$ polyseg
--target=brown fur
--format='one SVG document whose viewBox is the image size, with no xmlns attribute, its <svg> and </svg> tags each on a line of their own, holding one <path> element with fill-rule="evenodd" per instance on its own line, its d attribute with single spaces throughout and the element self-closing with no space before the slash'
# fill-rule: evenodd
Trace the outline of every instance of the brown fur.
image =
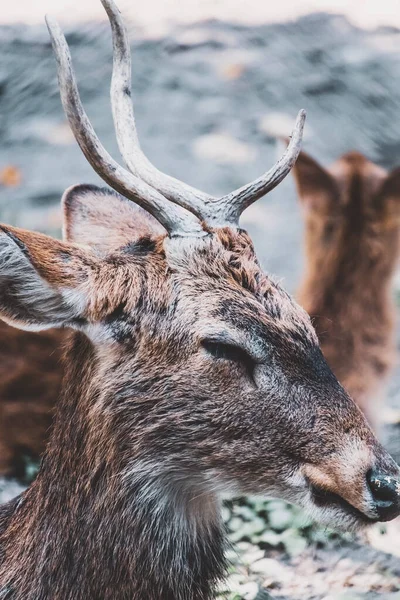
<svg viewBox="0 0 400 600">
<path fill-rule="evenodd" d="M 90 232 L 85 226 L 73 228 L 72 239 L 62 242 L 6 226 L 0 234 L 0 314 L 13 324 L 36 327 L 56 323 L 75 328 L 67 351 L 65 380 L 49 444 L 37 479 L 21 497 L 0 511 L 0 590 L 9 600 L 144 600 L 211 600 L 215 584 L 224 572 L 224 539 L 219 512 L 218 492 L 267 493 L 304 505 L 324 522 L 352 528 L 379 518 L 368 486 L 367 473 L 374 468 L 399 485 L 400 471 L 374 437 L 361 412 L 337 382 L 323 358 L 308 316 L 259 266 L 249 236 L 243 231 L 227 228 L 216 230 L 204 239 L 168 240 L 148 223 L 144 227 L 137 210 L 131 205 L 132 240 L 115 249 L 90 248 Z M 87 214 L 87 188 L 73 189 L 67 220 Z M 98 200 L 108 204 L 110 214 L 126 216 L 127 201 L 98 190 Z M 40 302 L 24 293 L 27 284 L 38 287 Z M 213 343 L 229 352 L 215 355 Z M 329 495 L 323 501 L 313 486 Z M 137 223 L 139 234 L 133 237 L 133 223 Z M 228 354 L 234 343 L 238 353 Z M 105 230 L 109 222 L 103 212 Z"/>
<path fill-rule="evenodd" d="M 337 377 L 363 410 L 372 424 L 378 426 L 381 407 L 382 386 L 394 362 L 394 306 L 391 291 L 391 283 L 399 253 L 400 199 L 400 170 L 388 173 L 354 151 L 343 156 L 326 170 L 302 152 L 293 171 L 304 210 L 305 230 L 306 267 L 298 295 L 299 301 L 312 317 L 324 354 Z"/>
<path fill-rule="evenodd" d="M 62 375 L 61 350 L 66 334 L 57 330 L 35 333 L 17 330 L 0 321 L 0 475 L 20 477 L 24 475 L 24 457 L 36 460 L 41 456 L 51 423 L 55 401 L 60 392 Z"/>
</svg>

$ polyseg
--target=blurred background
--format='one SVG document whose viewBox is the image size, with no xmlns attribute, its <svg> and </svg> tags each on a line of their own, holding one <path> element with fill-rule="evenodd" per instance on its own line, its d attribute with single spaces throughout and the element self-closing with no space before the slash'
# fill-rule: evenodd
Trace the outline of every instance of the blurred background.
<svg viewBox="0 0 400 600">
<path fill-rule="evenodd" d="M 275 137 L 289 134 L 299 108 L 308 109 L 304 149 L 327 165 L 344 152 L 356 149 L 387 169 L 400 164 L 400 11 L 397 0 L 282 0 L 273 3 L 256 0 L 150 0 L 143 2 L 120 0 L 119 4 L 130 31 L 133 50 L 133 96 L 139 133 L 144 150 L 159 168 L 213 194 L 223 194 L 255 178 L 273 164 L 282 148 Z M 99 181 L 79 150 L 63 114 L 58 92 L 55 63 L 43 16 L 48 11 L 60 19 L 69 42 L 84 104 L 99 136 L 112 155 L 119 158 L 113 130 L 109 99 L 109 88 L 112 61 L 110 30 L 99 0 L 36 0 L 22 0 L 2 6 L 0 17 L 0 220 L 59 235 L 60 221 L 59 200 L 64 189 L 73 183 Z M 291 176 L 280 187 L 245 213 L 242 224 L 251 231 L 265 268 L 282 279 L 285 286 L 294 292 L 302 269 L 302 223 Z M 396 375 L 390 380 L 393 400 L 400 380 Z"/>
<path fill-rule="evenodd" d="M 138 131 L 144 151 L 160 169 L 218 196 L 252 180 L 271 166 L 282 149 L 276 137 L 289 134 L 299 108 L 308 110 L 304 148 L 326 166 L 341 154 L 354 148 L 387 169 L 400 165 L 400 8 L 397 0 L 282 0 L 263 3 L 261 0 L 147 0 L 146 2 L 118 1 L 127 22 L 133 46 L 133 92 Z M 60 20 L 69 42 L 85 108 L 104 145 L 119 160 L 109 104 L 109 86 L 112 66 L 111 35 L 99 0 L 20 0 L 0 7 L 0 220 L 60 236 L 61 218 L 59 203 L 63 190 L 74 183 L 100 183 L 85 160 L 71 134 L 60 105 L 56 69 L 47 31 L 43 23 L 44 13 L 50 12 Z M 251 232 L 264 267 L 282 280 L 285 287 L 294 292 L 302 269 L 302 221 L 291 176 L 266 198 L 244 213 L 243 224 Z M 274 529 L 273 536 L 292 529 L 292 542 L 288 536 L 288 556 L 302 555 L 305 539 L 311 539 L 295 524 L 296 514 L 256 505 L 251 507 L 258 519 L 282 519 Z M 400 369 L 397 367 L 390 381 L 389 404 L 393 410 L 400 410 Z M 296 578 L 317 577 L 317 570 L 302 559 L 297 566 Z M 324 563 L 322 580 L 344 556 L 333 553 Z M 264 545 L 250 546 L 249 563 L 257 562 Z M 352 561 L 365 560 L 369 551 L 352 549 Z M 290 598 L 329 598 L 318 591 Z M 241 529 L 235 541 L 254 539 L 255 529 L 244 535 Z M 227 508 L 236 519 L 249 508 Z M 268 541 L 258 521 L 259 537 L 263 535 L 269 548 L 275 537 Z M 250 598 L 244 592 L 234 598 Z M 276 565 L 263 566 L 276 572 Z"/>
</svg>

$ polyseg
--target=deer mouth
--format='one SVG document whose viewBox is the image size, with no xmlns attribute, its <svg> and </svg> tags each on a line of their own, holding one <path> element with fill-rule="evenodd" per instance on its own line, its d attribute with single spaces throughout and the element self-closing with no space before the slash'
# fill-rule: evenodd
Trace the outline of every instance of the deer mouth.
<svg viewBox="0 0 400 600">
<path fill-rule="evenodd" d="M 309 487 L 314 504 L 320 508 L 332 508 L 332 506 L 337 507 L 347 514 L 357 519 L 358 522 L 367 525 L 375 523 L 379 520 L 378 517 L 374 518 L 367 515 L 358 509 L 336 493 L 328 491 L 309 482 Z"/>
</svg>

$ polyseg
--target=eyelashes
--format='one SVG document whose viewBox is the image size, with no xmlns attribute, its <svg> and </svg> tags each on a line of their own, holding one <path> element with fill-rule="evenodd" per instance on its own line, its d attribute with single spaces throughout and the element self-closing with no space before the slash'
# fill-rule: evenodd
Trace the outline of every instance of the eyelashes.
<svg viewBox="0 0 400 600">
<path fill-rule="evenodd" d="M 206 339 L 201 342 L 202 346 L 210 355 L 219 360 L 226 360 L 240 365 L 244 367 L 250 379 L 254 382 L 255 361 L 253 359 L 244 349 L 232 344 L 228 344 Z"/>
</svg>

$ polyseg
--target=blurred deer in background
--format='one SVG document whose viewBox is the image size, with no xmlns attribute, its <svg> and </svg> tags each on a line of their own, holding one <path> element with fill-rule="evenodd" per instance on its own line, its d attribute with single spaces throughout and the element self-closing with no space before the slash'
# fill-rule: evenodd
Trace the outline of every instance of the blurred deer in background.
<svg viewBox="0 0 400 600">
<path fill-rule="evenodd" d="M 23 478 L 25 473 L 24 459 L 28 458 L 37 461 L 42 453 L 47 439 L 52 419 L 54 405 L 61 388 L 62 372 L 61 355 L 67 332 L 52 330 L 39 333 L 17 330 L 0 321 L 0 475 L 11 477 Z"/>
<path fill-rule="evenodd" d="M 360 153 L 352 152 L 341 157 L 328 168 L 324 168 L 302 151 L 293 171 L 304 212 L 305 232 L 306 269 L 299 289 L 298 300 L 311 316 L 325 357 L 338 379 L 363 410 L 373 427 L 379 428 L 384 383 L 395 358 L 395 308 L 392 293 L 392 281 L 399 254 L 400 206 L 400 169 L 388 172 L 368 160 Z"/>
<path fill-rule="evenodd" d="M 102 0 L 113 27 L 114 63 L 111 96 L 116 133 L 127 170 L 116 163 L 101 145 L 81 105 L 67 44 L 57 23 L 47 19 L 57 60 L 62 101 L 78 143 L 96 172 L 121 195 L 91 186 L 74 186 L 64 194 L 66 242 L 7 226 L 0 226 L 0 315 L 6 322 L 25 329 L 74 328 L 66 355 L 66 373 L 50 439 L 37 478 L 26 492 L 0 510 L 0 588 L 4 597 L 14 600 L 52 599 L 211 600 L 216 582 L 225 573 L 224 534 L 220 513 L 219 491 L 271 494 L 300 504 L 325 523 L 353 528 L 400 515 L 400 470 L 375 438 L 362 413 L 339 384 L 324 359 L 308 315 L 260 268 L 249 235 L 237 225 L 244 209 L 278 184 L 289 172 L 299 152 L 305 113 L 299 114 L 293 137 L 282 159 L 262 177 L 223 197 L 214 198 L 159 172 L 142 153 L 138 142 L 130 97 L 130 49 L 119 13 L 111 0 Z"/>
</svg>

